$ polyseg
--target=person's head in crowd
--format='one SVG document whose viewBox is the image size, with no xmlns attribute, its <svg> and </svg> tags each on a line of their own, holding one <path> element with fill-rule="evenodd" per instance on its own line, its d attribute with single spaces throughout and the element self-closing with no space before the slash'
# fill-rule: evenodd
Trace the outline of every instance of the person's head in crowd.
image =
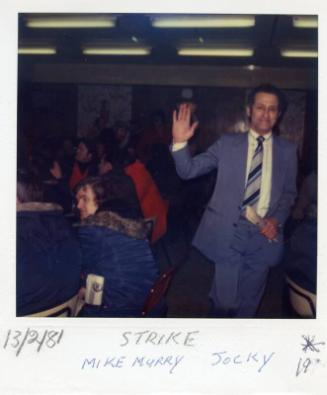
<svg viewBox="0 0 327 395">
<path fill-rule="evenodd" d="M 123 173 L 112 172 L 104 178 L 102 177 L 90 177 L 83 180 L 78 184 L 75 190 L 77 204 L 77 208 L 80 213 L 80 220 L 84 219 L 91 215 L 95 215 L 98 211 L 111 210 L 115 211 L 114 207 L 118 207 L 123 204 L 132 204 L 129 202 L 130 192 L 130 186 L 126 181 L 126 175 Z"/>
<path fill-rule="evenodd" d="M 101 207 L 99 207 L 99 211 L 112 211 L 125 218 L 136 219 L 144 218 L 143 217 L 133 180 L 125 173 L 123 169 L 117 168 L 112 171 L 108 171 L 102 179 L 105 190 L 106 199 L 102 201 Z"/>
<path fill-rule="evenodd" d="M 51 174 L 50 169 L 52 168 L 55 161 L 55 153 L 51 149 L 47 147 L 42 146 L 38 149 L 35 149 L 30 156 L 28 161 L 27 170 L 32 178 L 39 181 L 43 181 L 47 180 L 51 178 Z"/>
<path fill-rule="evenodd" d="M 80 213 L 80 219 L 82 220 L 101 211 L 112 211 L 129 218 L 140 218 L 142 217 L 133 183 L 131 179 L 123 172 L 119 171 L 108 172 L 105 177 L 90 177 L 83 180 L 78 184 L 75 190 L 77 207 Z"/>
<path fill-rule="evenodd" d="M 113 168 L 113 167 L 112 163 L 108 160 L 106 155 L 104 155 L 101 159 L 98 166 L 98 174 L 101 176 L 103 176 L 109 173 Z"/>
<path fill-rule="evenodd" d="M 79 163 L 84 164 L 94 162 L 96 159 L 96 144 L 91 140 L 83 139 L 79 141 L 76 151 L 75 160 Z"/>
<path fill-rule="evenodd" d="M 79 182 L 75 189 L 75 194 L 76 198 L 77 206 L 76 206 L 79 211 L 81 221 L 91 215 L 94 215 L 105 201 L 106 199 L 106 194 L 105 187 L 103 181 L 100 177 L 89 177 Z"/>
<path fill-rule="evenodd" d="M 126 122 L 119 120 L 114 124 L 113 129 L 114 138 L 117 143 L 118 143 L 120 149 L 126 147 L 129 142 L 130 136 L 130 132 L 128 124 Z"/>
<path fill-rule="evenodd" d="M 269 84 L 263 84 L 256 87 L 250 91 L 247 97 L 247 101 L 246 110 L 250 125 L 251 128 L 261 135 L 272 131 L 278 131 L 278 126 L 287 108 L 287 101 L 286 97 L 282 91 L 273 85 Z"/>
<path fill-rule="evenodd" d="M 42 183 L 30 176 L 28 173 L 22 170 L 18 172 L 17 179 L 17 203 L 39 202 L 43 202 L 44 198 L 44 191 Z"/>
<path fill-rule="evenodd" d="M 106 144 L 104 153 L 99 163 L 98 168 L 98 174 L 102 176 L 109 172 L 113 169 L 119 170 L 123 170 L 127 166 L 133 163 L 136 159 L 136 155 L 135 150 L 130 147 L 123 149 L 119 149 L 117 142 L 111 142 L 110 144 Z"/>
</svg>

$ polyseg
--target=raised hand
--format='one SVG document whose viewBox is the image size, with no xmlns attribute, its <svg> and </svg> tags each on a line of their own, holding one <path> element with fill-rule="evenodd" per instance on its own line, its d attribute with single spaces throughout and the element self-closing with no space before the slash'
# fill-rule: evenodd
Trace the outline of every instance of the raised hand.
<svg viewBox="0 0 327 395">
<path fill-rule="evenodd" d="M 178 111 L 175 110 L 173 113 L 173 126 L 172 131 L 173 139 L 173 143 L 178 143 L 187 142 L 193 135 L 195 130 L 198 125 L 198 121 L 191 124 L 191 108 L 190 104 L 185 103 L 181 104 Z"/>
<path fill-rule="evenodd" d="M 61 167 L 58 161 L 53 161 L 53 165 L 52 166 L 49 170 L 53 177 L 58 180 L 62 178 L 62 174 Z"/>
</svg>

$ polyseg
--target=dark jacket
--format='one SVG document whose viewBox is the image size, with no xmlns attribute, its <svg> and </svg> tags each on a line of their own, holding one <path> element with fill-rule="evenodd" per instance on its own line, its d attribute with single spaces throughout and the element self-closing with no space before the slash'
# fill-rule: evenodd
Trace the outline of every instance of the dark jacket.
<svg viewBox="0 0 327 395">
<path fill-rule="evenodd" d="M 158 274 L 157 266 L 146 238 L 147 230 L 143 220 L 134 220 L 123 218 L 117 214 L 109 211 L 101 211 L 83 220 L 78 227 L 78 234 L 83 256 L 83 271 L 85 275 L 91 273 L 103 276 L 105 280 L 102 306 L 100 308 L 87 305 L 83 311 L 83 316 L 118 316 L 123 317 L 140 315 L 147 296 Z"/>
<path fill-rule="evenodd" d="M 124 171 L 118 168 L 114 168 L 104 175 L 103 178 L 106 188 L 106 193 L 110 198 L 102 207 L 102 211 L 112 211 L 124 218 L 139 219 L 143 218 L 143 216 L 136 191 L 133 181 Z"/>
<path fill-rule="evenodd" d="M 52 203 L 37 203 L 32 202 L 17 205 L 17 256 L 16 260 L 17 270 L 16 298 L 18 316 L 30 314 L 51 308 L 64 302 L 77 293 L 80 285 L 81 257 L 78 241 L 74 234 L 72 229 L 63 216 L 61 207 Z"/>
</svg>

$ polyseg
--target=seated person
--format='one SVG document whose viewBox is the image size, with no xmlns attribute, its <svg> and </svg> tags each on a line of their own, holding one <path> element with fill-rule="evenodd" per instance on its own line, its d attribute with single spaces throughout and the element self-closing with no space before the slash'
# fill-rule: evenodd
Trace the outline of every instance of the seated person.
<svg viewBox="0 0 327 395">
<path fill-rule="evenodd" d="M 16 309 L 17 316 L 23 316 L 46 310 L 62 304 L 77 294 L 80 287 L 81 259 L 81 254 L 78 241 L 72 229 L 64 217 L 62 209 L 58 204 L 44 202 L 42 185 L 34 182 L 27 175 L 18 177 L 17 192 L 17 248 L 16 265 L 17 269 L 16 276 Z"/>
<path fill-rule="evenodd" d="M 295 205 L 292 213 L 292 217 L 299 222 L 291 238 L 286 252 L 287 270 L 287 274 L 296 284 L 310 292 L 316 295 L 317 273 L 317 172 L 313 171 L 305 178 L 301 186 L 298 198 Z"/>
<path fill-rule="evenodd" d="M 144 165 L 138 159 L 132 159 L 124 168 L 126 174 L 130 176 L 134 183 L 144 218 L 154 218 L 154 226 L 152 234 L 151 241 L 153 243 L 159 240 L 167 231 L 167 224 L 168 202 L 162 198 L 156 184 Z"/>
<path fill-rule="evenodd" d="M 151 242 L 154 243 L 162 237 L 167 232 L 167 224 L 168 202 L 161 197 L 159 190 L 153 179 L 143 163 L 136 159 L 135 154 L 127 150 L 121 151 L 116 155 L 114 155 L 111 164 L 113 168 L 121 168 L 133 181 L 138 199 L 142 212 L 144 218 L 149 219 L 151 218 L 155 221 L 151 238 Z"/>
<path fill-rule="evenodd" d="M 134 219 L 141 219 L 143 216 L 133 181 L 119 166 L 113 168 L 109 159 L 109 155 L 105 152 L 98 166 L 100 176 L 102 176 L 105 182 L 108 195 L 113 197 L 107 203 L 107 209 L 115 212 L 123 217 Z"/>
<path fill-rule="evenodd" d="M 154 225 L 151 238 L 151 242 L 154 243 L 166 233 L 167 227 L 168 202 L 162 198 L 158 188 L 150 174 L 144 165 L 140 161 L 136 159 L 135 154 L 127 150 L 121 150 L 120 152 L 110 145 L 107 150 L 106 160 L 99 164 L 102 169 L 101 174 L 109 173 L 111 169 L 119 169 L 131 178 L 134 184 L 139 203 L 144 218 L 147 219 L 154 218 Z"/>
<path fill-rule="evenodd" d="M 130 140 L 131 139 L 131 135 L 128 124 L 123 121 L 119 120 L 114 124 L 113 129 L 113 135 L 114 143 L 116 143 L 119 150 L 132 148 L 131 147 Z"/>
<path fill-rule="evenodd" d="M 75 158 L 75 160 L 69 180 L 69 185 L 72 191 L 76 185 L 83 179 L 90 176 L 94 176 L 96 173 L 96 145 L 94 141 L 85 139 L 81 139 L 77 147 Z"/>
<path fill-rule="evenodd" d="M 43 197 L 45 201 L 59 204 L 62 208 L 65 214 L 72 212 L 72 205 L 73 201 L 71 192 L 68 185 L 67 181 L 63 176 L 61 166 L 52 152 L 46 147 L 41 147 L 40 149 L 36 150 L 28 160 L 28 174 L 35 180 L 42 183 Z"/>
<path fill-rule="evenodd" d="M 98 306 L 86 304 L 81 311 L 81 316 L 112 317 L 140 317 L 146 299 L 153 284 L 158 275 L 158 269 L 147 240 L 147 229 L 144 221 L 126 218 L 108 209 L 111 200 L 116 201 L 118 196 L 114 196 L 115 189 L 111 184 L 118 181 L 113 179 L 110 181 L 111 189 L 110 191 L 103 178 L 95 177 L 83 180 L 76 188 L 77 209 L 79 209 L 81 222 L 78 226 L 78 232 L 83 258 L 83 275 L 93 274 L 104 277 L 104 286 L 102 300 L 102 304 Z"/>
</svg>

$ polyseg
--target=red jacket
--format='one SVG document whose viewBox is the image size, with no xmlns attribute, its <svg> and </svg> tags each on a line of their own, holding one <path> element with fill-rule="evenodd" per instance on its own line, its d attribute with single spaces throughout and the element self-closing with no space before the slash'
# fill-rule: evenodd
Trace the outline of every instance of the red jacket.
<svg viewBox="0 0 327 395">
<path fill-rule="evenodd" d="M 69 186 L 72 191 L 74 188 L 80 181 L 88 176 L 88 172 L 87 168 L 83 174 L 79 167 L 77 162 L 75 162 L 73 167 L 71 176 L 69 182 Z"/>
<path fill-rule="evenodd" d="M 153 230 L 151 242 L 155 242 L 166 233 L 167 227 L 168 202 L 163 200 L 157 187 L 150 174 L 145 167 L 140 161 L 136 160 L 135 162 L 125 168 L 126 174 L 130 176 L 134 183 L 144 218 L 155 218 L 155 225 Z"/>
</svg>

